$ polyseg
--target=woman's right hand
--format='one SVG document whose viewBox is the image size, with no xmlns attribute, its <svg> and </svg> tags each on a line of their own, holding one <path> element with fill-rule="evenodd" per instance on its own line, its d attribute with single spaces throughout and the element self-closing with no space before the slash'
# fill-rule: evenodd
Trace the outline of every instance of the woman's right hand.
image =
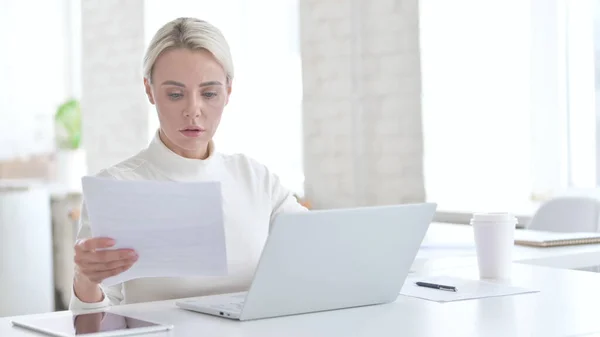
<svg viewBox="0 0 600 337">
<path fill-rule="evenodd" d="M 74 260 L 76 267 L 76 278 L 83 276 L 85 280 L 95 284 L 99 284 L 106 278 L 117 275 L 131 268 L 138 258 L 136 252 L 130 249 L 105 249 L 114 246 L 114 241 L 109 238 L 90 238 L 79 240 L 75 246 L 75 255 Z"/>
</svg>

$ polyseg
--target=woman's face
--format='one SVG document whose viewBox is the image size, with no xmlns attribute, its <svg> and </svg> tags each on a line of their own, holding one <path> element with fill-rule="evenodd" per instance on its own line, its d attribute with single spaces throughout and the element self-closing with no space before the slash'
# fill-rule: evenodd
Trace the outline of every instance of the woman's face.
<svg viewBox="0 0 600 337">
<path fill-rule="evenodd" d="M 151 103 L 156 106 L 161 130 L 161 138 L 167 147 L 176 153 L 185 157 L 200 159 L 206 156 L 208 143 L 214 135 L 219 125 L 224 107 L 228 102 L 231 91 L 231 83 L 227 83 L 225 71 L 209 51 L 192 51 L 184 48 L 170 50 L 162 54 L 154 64 L 151 84 L 146 78 L 144 81 L 146 92 Z"/>
</svg>

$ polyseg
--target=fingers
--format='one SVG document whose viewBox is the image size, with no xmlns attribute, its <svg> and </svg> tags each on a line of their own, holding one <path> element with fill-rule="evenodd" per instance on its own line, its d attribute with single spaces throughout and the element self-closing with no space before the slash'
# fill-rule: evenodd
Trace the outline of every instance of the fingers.
<svg viewBox="0 0 600 337">
<path fill-rule="evenodd" d="M 114 239 L 109 238 L 88 238 L 79 240 L 75 246 L 76 251 L 78 249 L 82 251 L 93 251 L 99 249 L 109 248 L 115 245 Z"/>
<path fill-rule="evenodd" d="M 109 238 L 91 238 L 80 240 L 75 246 L 75 252 L 74 261 L 79 272 L 88 279 L 95 283 L 99 283 L 106 278 L 119 274 L 129 269 L 138 259 L 136 252 L 130 249 L 105 249 L 114 246 L 114 241 Z"/>
<path fill-rule="evenodd" d="M 91 263 L 108 263 L 121 260 L 125 260 L 137 257 L 137 254 L 133 250 L 129 249 L 118 249 L 116 250 L 110 250 L 98 251 L 86 254 L 86 260 Z"/>
<path fill-rule="evenodd" d="M 130 259 L 137 258 L 137 254 L 133 250 L 127 249 L 120 249 L 116 250 L 108 250 L 91 252 L 87 251 L 76 251 L 74 259 L 76 264 L 80 266 L 84 266 L 88 264 L 105 264 L 117 261 L 126 260 Z"/>
<path fill-rule="evenodd" d="M 127 270 L 130 269 L 133 264 L 134 263 L 129 263 L 129 264 L 112 269 L 96 272 L 87 273 L 86 276 L 89 280 L 95 283 L 99 283 L 103 281 L 105 279 L 119 274 L 122 273 Z"/>
<path fill-rule="evenodd" d="M 97 249 L 105 249 L 114 246 L 115 242 L 109 238 L 91 238 L 78 241 L 75 247 L 75 255 L 76 263 L 106 263 L 119 260 L 131 258 L 136 256 L 135 252 L 131 249 L 99 250 Z"/>
<path fill-rule="evenodd" d="M 90 263 L 86 264 L 81 268 L 83 272 L 87 274 L 91 273 L 100 272 L 111 270 L 123 267 L 129 266 L 137 261 L 137 256 L 130 258 L 117 260 L 105 263 Z"/>
</svg>

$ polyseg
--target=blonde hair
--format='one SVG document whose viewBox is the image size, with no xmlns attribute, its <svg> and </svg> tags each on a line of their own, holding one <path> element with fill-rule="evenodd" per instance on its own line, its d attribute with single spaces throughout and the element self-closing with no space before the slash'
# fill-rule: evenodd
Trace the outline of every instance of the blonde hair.
<svg viewBox="0 0 600 337">
<path fill-rule="evenodd" d="M 180 48 L 186 48 L 192 50 L 205 50 L 211 53 L 221 65 L 225 71 L 228 83 L 230 83 L 234 76 L 233 64 L 229 46 L 225 38 L 219 29 L 206 21 L 194 18 L 182 17 L 168 22 L 157 31 L 151 41 L 145 53 L 143 64 L 143 71 L 144 75 L 151 83 L 151 78 L 154 65 L 159 56 L 164 52 L 171 49 Z"/>
</svg>

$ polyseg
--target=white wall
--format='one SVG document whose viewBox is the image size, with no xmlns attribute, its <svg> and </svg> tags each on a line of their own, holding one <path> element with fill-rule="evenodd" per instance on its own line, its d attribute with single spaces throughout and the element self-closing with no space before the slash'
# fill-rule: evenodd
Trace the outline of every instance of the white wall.
<svg viewBox="0 0 600 337">
<path fill-rule="evenodd" d="M 72 94 L 69 71 L 68 45 L 70 37 L 68 27 L 68 0 L 56 0 L 36 1 L 34 6 L 28 1 L 9 0 L 0 2 L 0 42 L 2 46 L 0 54 L 0 105 L 0 160 L 20 156 L 39 153 L 48 153 L 54 149 L 53 128 L 53 117 L 59 105 Z"/>
<path fill-rule="evenodd" d="M 88 171 L 94 173 L 104 168 L 115 164 L 136 153 L 148 144 L 148 125 L 149 121 L 148 102 L 144 92 L 142 72 L 142 62 L 144 51 L 144 0 L 121 1 L 117 0 L 88 0 L 82 2 L 82 100 L 83 122 L 83 144 L 86 151 Z"/>
<path fill-rule="evenodd" d="M 423 201 L 425 197 L 423 177 L 423 151 L 421 117 L 421 84 L 418 23 L 419 24 L 418 0 L 390 1 L 343 0 L 300 0 L 304 91 L 303 114 L 305 186 L 307 198 L 318 208 L 324 208 Z"/>
</svg>

